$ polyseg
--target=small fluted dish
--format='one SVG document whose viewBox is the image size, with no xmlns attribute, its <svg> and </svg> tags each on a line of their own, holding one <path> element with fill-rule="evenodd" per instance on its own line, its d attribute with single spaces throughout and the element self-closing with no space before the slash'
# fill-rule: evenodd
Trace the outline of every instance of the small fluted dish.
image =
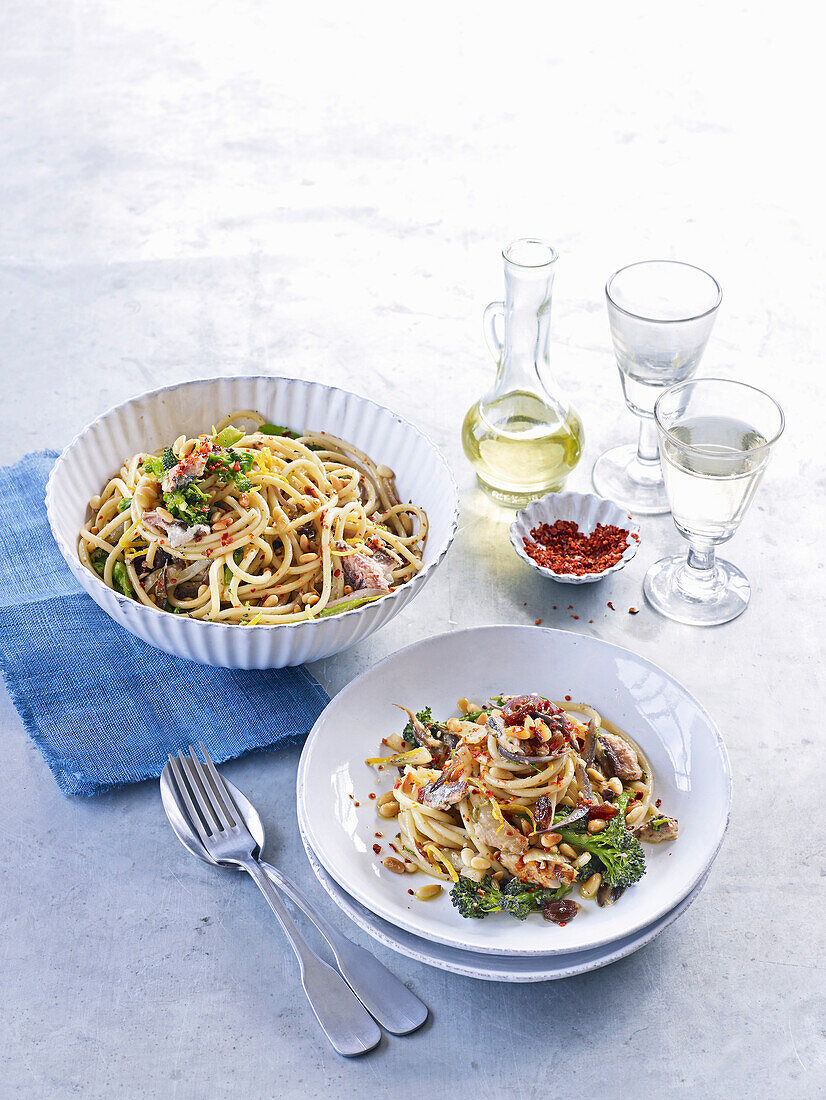
<svg viewBox="0 0 826 1100">
<path fill-rule="evenodd" d="M 592 583 L 620 570 L 632 560 L 639 546 L 639 528 L 627 511 L 611 501 L 597 495 L 570 492 L 550 493 L 532 502 L 518 512 L 510 530 L 510 540 L 518 556 L 536 572 L 550 579 L 569 584 Z M 619 561 L 601 572 L 579 574 L 561 573 L 539 565 L 524 549 L 524 539 L 532 540 L 531 531 L 541 524 L 552 524 L 559 520 L 577 522 L 581 534 L 589 535 L 599 524 L 616 526 L 629 531 L 626 547 Z"/>
</svg>

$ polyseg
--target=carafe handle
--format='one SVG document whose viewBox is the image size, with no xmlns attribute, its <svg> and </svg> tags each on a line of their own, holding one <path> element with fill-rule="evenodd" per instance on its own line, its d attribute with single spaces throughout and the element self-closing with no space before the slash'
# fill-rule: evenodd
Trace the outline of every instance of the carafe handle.
<svg viewBox="0 0 826 1100">
<path fill-rule="evenodd" d="M 486 342 L 494 358 L 498 364 L 501 359 L 504 346 L 497 333 L 496 326 L 496 318 L 500 316 L 504 319 L 505 309 L 505 303 L 500 301 L 490 303 L 485 309 L 483 316 L 483 329 Z"/>
</svg>

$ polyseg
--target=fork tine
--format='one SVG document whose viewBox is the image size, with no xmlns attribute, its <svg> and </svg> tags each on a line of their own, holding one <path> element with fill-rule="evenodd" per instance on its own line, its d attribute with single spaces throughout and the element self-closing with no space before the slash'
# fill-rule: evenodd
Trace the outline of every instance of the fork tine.
<svg viewBox="0 0 826 1100">
<path fill-rule="evenodd" d="M 212 833 L 221 831 L 221 826 L 213 809 L 212 801 L 205 787 L 200 775 L 200 760 L 192 759 L 182 752 L 179 752 L 178 756 L 192 792 L 203 815 L 204 821 Z"/>
<path fill-rule="evenodd" d="M 174 786 L 185 805 L 191 823 L 196 830 L 203 844 L 207 845 L 208 837 L 200 816 L 192 800 L 184 774 L 179 761 L 170 754 L 168 763 Z"/>
<path fill-rule="evenodd" d="M 205 769 L 213 788 L 219 799 L 222 807 L 226 815 L 229 828 L 241 823 L 241 817 L 236 804 L 223 778 L 217 770 L 203 741 L 199 741 L 199 746 L 205 762 Z"/>
<path fill-rule="evenodd" d="M 211 780 L 208 772 L 201 762 L 195 749 L 189 745 L 189 757 L 198 774 L 198 778 L 209 803 L 213 818 L 217 818 L 219 829 L 227 830 L 236 827 L 225 809 L 216 786 Z"/>
</svg>

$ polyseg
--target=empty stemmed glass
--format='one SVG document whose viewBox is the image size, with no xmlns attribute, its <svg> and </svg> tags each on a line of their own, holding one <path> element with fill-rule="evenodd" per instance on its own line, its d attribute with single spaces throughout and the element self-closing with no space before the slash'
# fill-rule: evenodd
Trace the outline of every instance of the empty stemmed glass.
<svg viewBox="0 0 826 1100">
<path fill-rule="evenodd" d="M 657 434 L 653 419 L 654 404 L 664 389 L 693 377 L 709 337 L 722 296 L 721 288 L 714 278 L 702 269 L 676 261 L 657 260 L 635 263 L 614 273 L 606 285 L 608 317 L 626 404 L 640 420 L 639 443 L 616 446 L 600 456 L 593 469 L 592 480 L 597 492 L 640 514 L 657 514 L 669 511 L 659 458 Z"/>
<path fill-rule="evenodd" d="M 772 449 L 785 427 L 782 409 L 773 398 L 753 386 L 722 379 L 700 379 L 676 385 L 661 395 L 655 404 L 655 421 L 659 438 L 665 484 L 675 525 L 689 544 L 687 558 L 680 555 L 663 559 L 651 566 L 644 580 L 644 592 L 651 605 L 670 619 L 694 625 L 715 625 L 734 619 L 745 610 L 750 598 L 750 585 L 744 574 L 731 563 L 715 558 L 715 547 L 732 538 L 757 490 Z"/>
</svg>

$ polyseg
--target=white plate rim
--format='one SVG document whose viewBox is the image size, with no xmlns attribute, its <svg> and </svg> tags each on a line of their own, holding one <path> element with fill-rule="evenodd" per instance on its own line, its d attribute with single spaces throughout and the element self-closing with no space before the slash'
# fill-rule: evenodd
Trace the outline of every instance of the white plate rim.
<svg viewBox="0 0 826 1100">
<path fill-rule="evenodd" d="M 306 770 L 314 738 L 329 708 L 358 691 L 362 678 L 377 673 L 386 663 L 398 659 L 401 655 L 431 644 L 437 639 L 473 634 L 478 632 L 504 630 L 537 631 L 564 639 L 573 637 L 601 645 L 631 656 L 654 670 L 691 700 L 705 720 L 713 734 L 715 747 L 719 756 L 726 795 L 725 807 L 714 843 L 709 848 L 709 858 L 684 885 L 680 892 L 654 907 L 634 925 L 620 933 L 625 937 L 654 922 L 680 903 L 691 893 L 711 867 L 719 852 L 730 821 L 732 788 L 730 763 L 724 741 L 716 724 L 703 706 L 676 678 L 648 659 L 624 647 L 594 636 L 571 631 L 514 624 L 494 624 L 449 631 L 420 640 L 390 654 L 355 678 L 333 697 L 315 723 L 304 744 L 298 766 L 296 781 L 296 800 L 310 846 L 324 869 L 351 897 L 377 916 L 415 936 L 422 937 L 422 928 L 402 915 L 378 911 L 376 900 L 349 884 L 344 883 L 314 833 L 310 817 L 305 813 Z M 592 950 L 622 938 L 608 932 L 592 941 L 587 948 L 503 948 L 474 945 L 474 952 L 502 957 L 563 955 L 575 950 Z M 456 942 L 428 928 L 427 937 L 458 950 Z"/>
</svg>

